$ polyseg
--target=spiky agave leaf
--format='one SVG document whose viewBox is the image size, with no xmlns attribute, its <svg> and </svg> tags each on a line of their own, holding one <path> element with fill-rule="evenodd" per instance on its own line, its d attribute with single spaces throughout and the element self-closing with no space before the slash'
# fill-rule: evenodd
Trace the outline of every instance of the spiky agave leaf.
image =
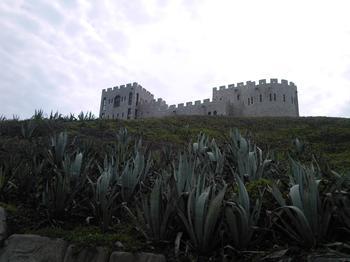
<svg viewBox="0 0 350 262">
<path fill-rule="evenodd" d="M 235 202 L 228 202 L 225 208 L 225 221 L 228 226 L 229 230 L 229 235 L 233 241 L 233 244 L 236 248 L 241 249 L 245 248 L 249 243 L 254 232 L 254 228 L 258 221 L 260 215 L 261 207 L 261 203 L 262 193 L 259 200 L 258 198 L 252 211 L 251 212 L 250 201 L 249 196 L 244 184 L 238 175 L 235 175 L 238 188 L 238 200 Z"/>
<path fill-rule="evenodd" d="M 186 212 L 180 208 L 178 208 L 178 214 L 186 229 L 194 246 L 201 252 L 208 252 L 214 246 L 215 246 L 218 240 L 218 228 L 219 214 L 221 213 L 223 200 L 227 186 L 226 183 L 223 188 L 216 194 L 214 185 L 204 188 L 202 192 L 198 189 L 194 188 L 189 195 L 187 201 L 187 208 Z M 197 183 L 201 183 L 198 179 Z"/>
<path fill-rule="evenodd" d="M 215 197 L 211 200 L 209 204 L 205 222 L 205 227 L 203 241 L 202 246 L 204 251 L 208 247 L 212 246 L 217 243 L 216 242 L 216 238 L 214 236 L 214 241 L 210 241 L 213 240 L 213 236 L 217 235 L 217 229 L 218 223 L 218 219 L 222 209 L 222 203 L 226 192 L 227 186 L 227 184 L 224 184 L 224 186 Z"/>
<path fill-rule="evenodd" d="M 280 192 L 276 186 L 274 186 L 272 192 L 275 198 L 280 204 L 282 207 L 275 210 L 274 214 L 278 216 L 281 224 L 280 228 L 286 232 L 300 243 L 308 247 L 311 247 L 324 238 L 327 232 L 334 209 L 326 197 L 321 204 L 321 202 L 318 187 L 320 181 L 315 178 L 315 169 L 306 167 L 297 162 L 292 159 L 291 163 L 292 167 L 291 182 L 292 185 L 290 189 L 289 194 L 292 204 L 291 206 L 287 206 Z M 283 220 L 283 212 L 287 215 L 289 221 Z M 292 228 L 289 224 L 295 225 Z"/>
</svg>

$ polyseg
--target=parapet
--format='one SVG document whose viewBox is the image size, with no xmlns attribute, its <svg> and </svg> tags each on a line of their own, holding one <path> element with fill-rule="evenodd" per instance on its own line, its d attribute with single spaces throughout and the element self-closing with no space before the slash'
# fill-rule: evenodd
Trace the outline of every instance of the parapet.
<svg viewBox="0 0 350 262">
<path fill-rule="evenodd" d="M 247 81 L 246 84 L 247 87 L 255 87 L 256 84 L 255 81 Z"/>
<path fill-rule="evenodd" d="M 227 87 L 227 88 L 223 85 L 218 88 L 216 87 L 213 88 L 213 93 L 220 92 L 224 90 L 233 90 L 236 92 L 242 88 L 250 88 L 255 87 L 257 90 L 261 85 L 274 84 L 274 85 L 279 84 L 285 86 L 287 85 L 288 87 L 288 81 L 284 79 L 282 79 L 280 83 L 279 83 L 278 79 L 274 78 L 271 78 L 268 83 L 266 79 L 260 79 L 257 85 L 255 81 L 253 81 L 239 82 L 235 87 L 235 84 L 229 84 Z M 295 86 L 293 82 L 289 82 L 289 86 Z"/>
<path fill-rule="evenodd" d="M 192 102 L 186 102 L 186 106 L 192 106 Z"/>
</svg>

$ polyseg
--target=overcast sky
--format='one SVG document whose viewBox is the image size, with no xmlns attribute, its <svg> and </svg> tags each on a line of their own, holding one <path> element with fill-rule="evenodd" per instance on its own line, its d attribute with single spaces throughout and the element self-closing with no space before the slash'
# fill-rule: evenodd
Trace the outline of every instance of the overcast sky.
<svg viewBox="0 0 350 262">
<path fill-rule="evenodd" d="M 35 110 L 40 108 L 49 113 L 53 109 L 65 114 L 70 112 L 91 111 L 98 115 L 101 89 L 136 81 L 157 97 L 161 97 L 171 104 L 211 98 L 212 87 L 251 80 L 275 78 L 291 80 L 298 86 L 300 113 L 305 116 L 350 116 L 350 1 L 292 0 L 237 1 L 233 0 L 98 0 L 94 1 L 72 0 L 51 1 L 47 0 L 0 0 L 0 113 L 10 117 L 15 114 L 23 118 L 31 116 Z"/>
</svg>

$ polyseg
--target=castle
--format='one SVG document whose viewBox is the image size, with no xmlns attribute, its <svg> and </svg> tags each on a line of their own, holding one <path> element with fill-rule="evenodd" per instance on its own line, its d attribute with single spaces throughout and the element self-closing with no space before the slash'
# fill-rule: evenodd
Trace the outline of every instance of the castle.
<svg viewBox="0 0 350 262">
<path fill-rule="evenodd" d="M 198 100 L 193 103 L 190 102 L 167 106 L 167 102 L 160 98 L 154 100 L 154 95 L 137 83 L 129 84 L 102 90 L 100 110 L 100 117 L 106 119 L 133 119 L 153 117 L 161 117 L 175 115 L 216 115 L 258 117 L 267 116 L 280 116 L 299 117 L 299 112 L 297 88 L 295 84 L 286 80 L 271 79 L 268 83 L 264 78 L 256 84 L 255 81 L 250 81 L 238 83 L 237 85 L 231 84 L 227 86 L 214 87 L 211 102 L 210 99 Z"/>
</svg>

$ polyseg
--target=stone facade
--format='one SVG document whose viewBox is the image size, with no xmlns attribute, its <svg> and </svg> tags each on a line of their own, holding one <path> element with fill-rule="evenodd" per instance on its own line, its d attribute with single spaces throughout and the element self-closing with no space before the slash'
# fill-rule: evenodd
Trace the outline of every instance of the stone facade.
<svg viewBox="0 0 350 262">
<path fill-rule="evenodd" d="M 269 79 L 271 81 L 261 80 L 257 83 L 250 81 L 245 83 L 231 84 L 227 86 L 214 87 L 213 90 L 212 100 L 207 99 L 173 105 L 168 106 L 166 102 L 160 98 L 156 100 L 152 94 L 137 83 L 129 84 L 102 90 L 100 110 L 100 117 L 107 119 L 132 119 L 154 117 L 161 117 L 175 115 L 216 115 L 256 117 L 271 116 L 282 116 L 299 117 L 298 95 L 296 85 L 292 82 L 285 80 Z"/>
</svg>

